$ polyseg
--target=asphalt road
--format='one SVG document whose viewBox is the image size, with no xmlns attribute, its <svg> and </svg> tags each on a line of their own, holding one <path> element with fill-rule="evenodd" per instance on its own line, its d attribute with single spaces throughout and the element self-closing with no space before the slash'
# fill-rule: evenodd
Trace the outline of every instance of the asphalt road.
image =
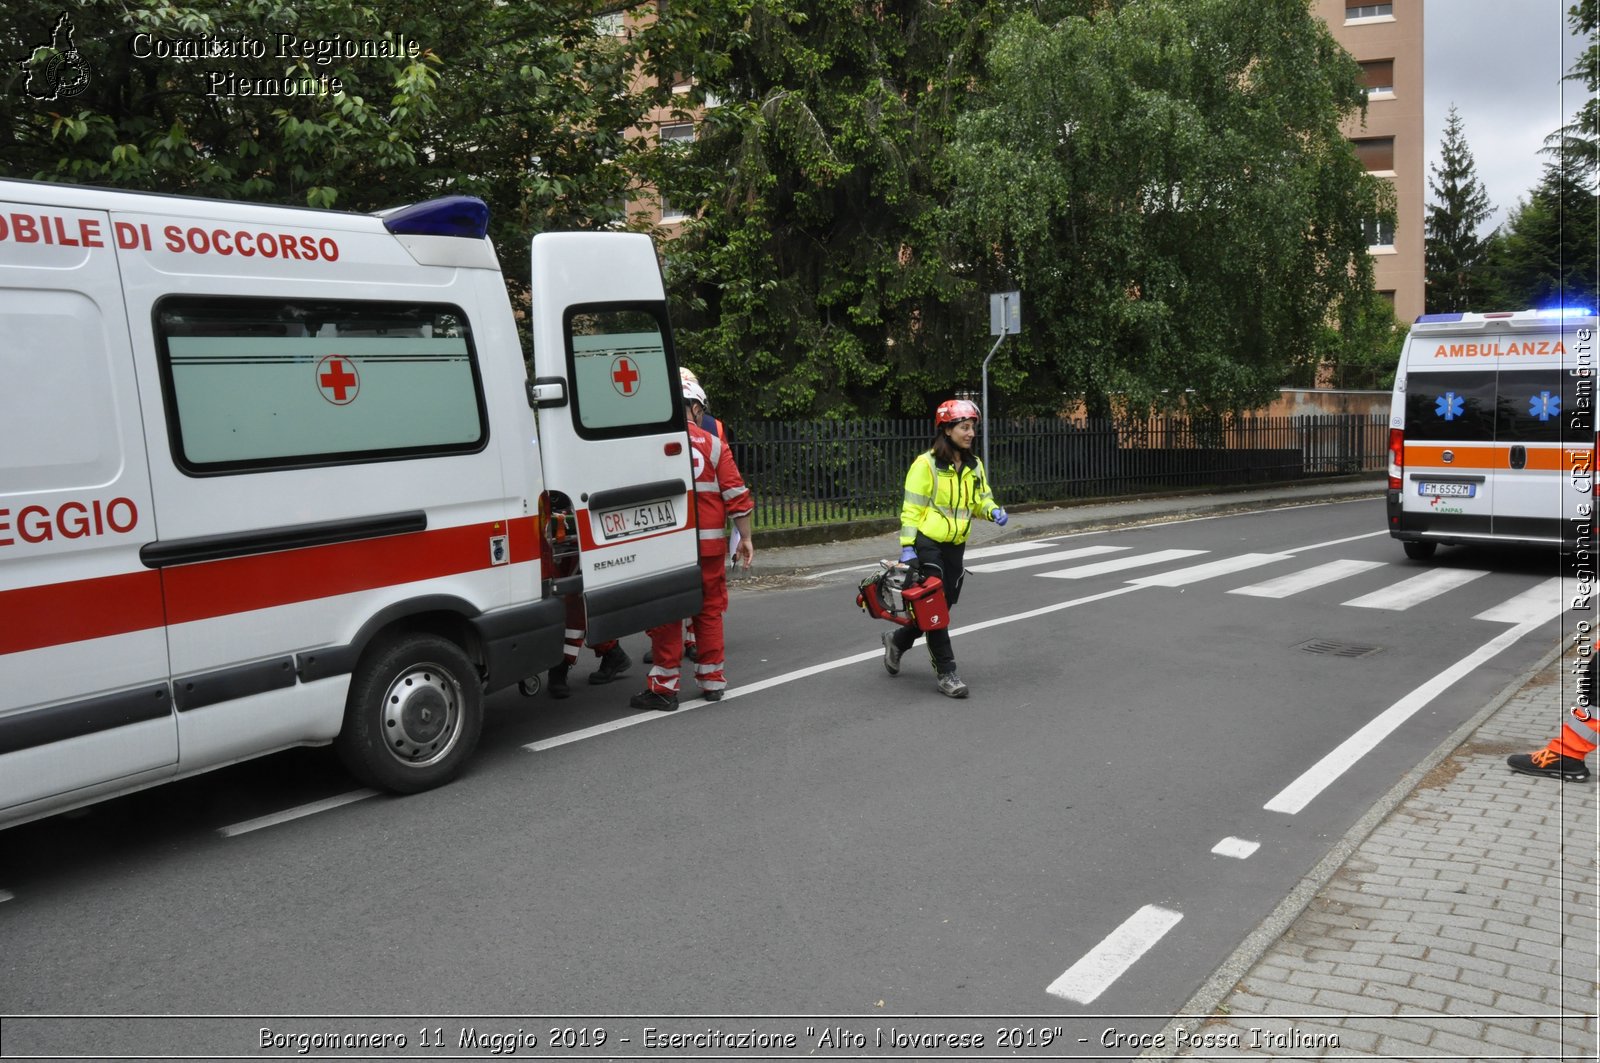
<svg viewBox="0 0 1600 1063">
<path fill-rule="evenodd" d="M 918 646 L 897 678 L 880 667 L 876 625 L 853 607 L 854 572 L 739 584 L 729 619 L 729 697 L 664 716 L 626 708 L 644 667 L 609 687 L 587 687 L 581 663 L 569 702 L 496 695 L 477 760 L 455 785 L 414 797 L 360 796 L 325 750 L 294 751 L 0 834 L 0 1005 L 0 1015 L 62 1014 L 642 1016 L 845 1016 L 880 1034 L 898 1017 L 1018 1016 L 1075 1051 L 1134 1056 L 1139 1033 L 1159 1028 L 1385 790 L 1561 638 L 1559 563 L 1554 554 L 1442 550 L 1431 563 L 1410 562 L 1383 531 L 1382 503 L 1365 499 L 1018 542 L 976 557 L 954 617 L 955 649 L 972 698 L 941 698 Z M 343 795 L 344 803 L 281 821 L 258 820 Z"/>
</svg>

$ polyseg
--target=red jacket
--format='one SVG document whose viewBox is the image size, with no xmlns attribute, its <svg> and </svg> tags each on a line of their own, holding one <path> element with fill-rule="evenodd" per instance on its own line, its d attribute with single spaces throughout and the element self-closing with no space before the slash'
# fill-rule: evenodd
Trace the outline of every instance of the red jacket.
<svg viewBox="0 0 1600 1063">
<path fill-rule="evenodd" d="M 719 438 L 690 423 L 688 430 L 692 463 L 700 556 L 726 556 L 728 552 L 726 523 L 729 518 L 745 515 L 753 511 L 753 500 L 740 474 L 729 447 Z"/>
</svg>

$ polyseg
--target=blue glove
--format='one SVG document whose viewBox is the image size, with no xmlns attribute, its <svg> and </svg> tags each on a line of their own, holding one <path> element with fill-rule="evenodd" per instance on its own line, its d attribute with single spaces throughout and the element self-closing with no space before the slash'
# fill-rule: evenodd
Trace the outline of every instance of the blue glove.
<svg viewBox="0 0 1600 1063">
<path fill-rule="evenodd" d="M 900 559 L 901 563 L 911 563 L 915 561 L 916 557 L 916 553 L 913 546 L 908 545 L 902 547 Z"/>
<path fill-rule="evenodd" d="M 992 520 L 997 526 L 1004 527 L 1008 521 L 1008 515 L 1004 509 L 996 507 L 992 514 Z"/>
</svg>

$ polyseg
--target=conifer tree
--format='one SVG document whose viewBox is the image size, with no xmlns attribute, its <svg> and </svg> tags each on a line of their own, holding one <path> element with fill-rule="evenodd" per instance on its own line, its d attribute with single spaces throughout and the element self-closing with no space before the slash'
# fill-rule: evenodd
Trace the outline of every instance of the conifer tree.
<svg viewBox="0 0 1600 1063">
<path fill-rule="evenodd" d="M 1457 107 L 1451 105 L 1442 142 L 1440 162 L 1430 166 L 1429 187 L 1434 200 L 1426 208 L 1425 237 L 1426 309 L 1430 312 L 1450 312 L 1489 309 L 1482 304 L 1487 291 L 1486 272 L 1488 240 L 1477 231 L 1493 210 L 1485 190 L 1476 173 L 1474 160 L 1466 139 Z"/>
</svg>

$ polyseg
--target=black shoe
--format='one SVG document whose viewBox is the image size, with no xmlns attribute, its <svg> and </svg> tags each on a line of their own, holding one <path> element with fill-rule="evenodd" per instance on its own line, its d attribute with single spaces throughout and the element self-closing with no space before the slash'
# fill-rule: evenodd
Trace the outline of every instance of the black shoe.
<svg viewBox="0 0 1600 1063">
<path fill-rule="evenodd" d="M 698 661 L 697 643 L 685 643 L 683 654 L 685 658 L 691 661 Z"/>
<path fill-rule="evenodd" d="M 627 671 L 633 662 L 619 644 L 608 651 L 601 658 L 598 668 L 588 676 L 589 684 L 604 684 L 610 682 Z"/>
<path fill-rule="evenodd" d="M 1590 774 L 1583 759 L 1563 756 L 1547 748 L 1532 753 L 1511 755 L 1507 760 L 1508 766 L 1515 772 L 1531 775 L 1580 782 L 1586 781 Z"/>
<path fill-rule="evenodd" d="M 679 707 L 678 698 L 674 695 L 663 695 L 653 691 L 645 690 L 632 696 L 629 703 L 632 708 L 642 710 L 669 712 L 676 711 Z"/>
<path fill-rule="evenodd" d="M 717 702 L 723 699 L 724 693 L 721 689 L 715 690 L 704 690 L 700 692 L 703 699 L 709 702 Z"/>
<path fill-rule="evenodd" d="M 886 670 L 890 675 L 898 675 L 900 671 L 902 651 L 893 641 L 893 632 L 885 632 L 881 635 L 884 648 L 884 654 L 883 663 Z"/>
<path fill-rule="evenodd" d="M 653 653 L 652 649 L 646 649 L 642 657 L 643 664 L 653 664 Z"/>
<path fill-rule="evenodd" d="M 569 666 L 564 664 L 551 669 L 549 673 L 548 688 L 551 699 L 566 699 L 571 693 L 568 678 Z"/>
</svg>

